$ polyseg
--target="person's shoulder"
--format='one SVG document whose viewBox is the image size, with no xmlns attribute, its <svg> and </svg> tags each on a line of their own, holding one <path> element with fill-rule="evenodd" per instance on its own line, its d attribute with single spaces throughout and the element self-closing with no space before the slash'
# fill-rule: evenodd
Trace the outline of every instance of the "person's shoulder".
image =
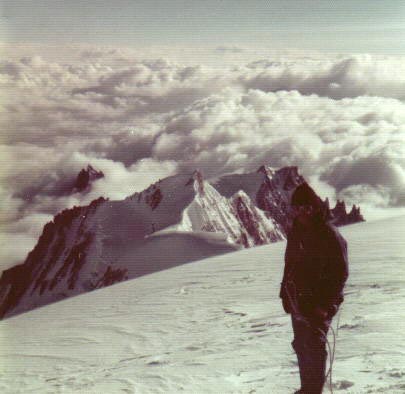
<svg viewBox="0 0 405 394">
<path fill-rule="evenodd" d="M 342 235 L 336 226 L 329 222 L 326 223 L 327 231 L 328 233 L 332 242 L 336 242 L 342 245 L 347 246 L 347 242 L 345 238 Z"/>
</svg>

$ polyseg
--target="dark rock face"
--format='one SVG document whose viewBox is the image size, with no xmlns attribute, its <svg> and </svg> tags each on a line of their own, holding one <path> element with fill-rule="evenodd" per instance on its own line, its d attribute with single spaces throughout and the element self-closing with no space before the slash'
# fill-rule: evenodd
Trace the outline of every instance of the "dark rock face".
<svg viewBox="0 0 405 394">
<path fill-rule="evenodd" d="M 147 195 L 145 200 L 151 207 L 153 211 L 159 204 L 163 197 L 160 189 L 156 189 L 151 195 Z"/>
<path fill-rule="evenodd" d="M 305 182 L 305 178 L 298 173 L 298 167 L 294 166 L 285 167 L 275 170 L 267 166 L 261 166 L 256 173 L 244 174 L 237 174 L 225 176 L 216 181 L 214 187 L 224 196 L 228 197 L 240 190 L 245 191 L 262 211 L 277 224 L 282 233 L 286 235 L 291 224 L 290 205 L 291 196 L 297 186 Z M 363 217 L 360 213 L 360 209 L 354 205 L 350 213 L 346 213 L 345 203 L 339 200 L 335 208 L 330 209 L 328 197 L 324 202 L 330 213 L 331 223 L 338 226 L 364 221 Z"/>
<path fill-rule="evenodd" d="M 104 173 L 102 171 L 98 171 L 96 170 L 89 164 L 86 169 L 82 169 L 78 174 L 75 182 L 74 189 L 81 192 L 82 191 L 86 189 L 92 182 L 96 180 L 104 177 Z"/>
<path fill-rule="evenodd" d="M 109 266 L 103 276 L 97 283 L 94 288 L 101 288 L 107 286 L 109 286 L 115 283 L 128 279 L 127 273 L 127 269 L 114 269 L 110 266 Z"/>
<path fill-rule="evenodd" d="M 234 202 L 234 207 L 237 213 L 237 216 L 243 224 L 243 227 L 247 229 L 248 234 L 252 236 L 256 245 L 261 245 L 265 243 L 265 239 L 260 232 L 258 226 L 258 218 L 255 218 L 251 211 L 248 208 L 246 204 L 240 196 Z M 241 243 L 246 247 L 248 247 L 247 241 L 245 236 Z"/>
<path fill-rule="evenodd" d="M 29 291 L 30 296 L 36 294 L 42 295 L 46 292 L 51 293 L 60 281 L 65 281 L 68 290 L 73 290 L 86 258 L 86 251 L 92 240 L 92 235 L 83 228 L 87 216 L 93 212 L 105 199 L 99 198 L 86 207 L 75 207 L 71 209 L 67 209 L 56 215 L 53 221 L 46 224 L 37 244 L 33 250 L 29 253 L 25 262 L 4 271 L 0 279 L 0 320 L 9 311 L 13 309 L 18 305 L 21 298 Z M 73 220 L 79 220 L 80 223 L 75 234 L 75 242 L 67 255 L 62 256 L 65 251 L 65 242 Z M 64 261 L 63 265 L 55 271 L 56 262 L 63 257 Z"/>
<path fill-rule="evenodd" d="M 258 172 L 263 172 L 266 176 L 260 188 L 257 193 L 256 198 L 257 206 L 264 211 L 277 222 L 283 231 L 286 236 L 291 221 L 289 209 L 291 196 L 296 187 L 306 180 L 298 173 L 298 168 L 294 166 L 290 167 L 284 167 L 276 171 L 272 172 L 262 166 L 259 168 Z"/>
<path fill-rule="evenodd" d="M 274 223 L 282 234 L 286 235 L 291 222 L 290 215 L 290 203 L 291 195 L 297 186 L 306 180 L 299 174 L 297 166 L 285 167 L 275 170 L 267 166 L 262 166 L 255 172 L 244 174 L 235 174 L 222 177 L 215 182 L 213 186 L 223 195 L 229 197 L 241 190 L 245 192 L 260 210 L 264 212 L 267 217 L 272 219 Z"/>
<path fill-rule="evenodd" d="M 334 209 L 330 209 L 331 217 L 331 222 L 337 226 L 341 226 L 351 224 L 358 222 L 365 221 L 363 217 L 360 212 L 360 207 L 356 207 L 356 205 L 353 205 L 351 210 L 348 214 L 346 211 L 346 206 L 344 201 L 338 200 Z M 327 206 L 329 206 L 329 201 L 327 201 Z"/>
<path fill-rule="evenodd" d="M 280 241 L 282 238 L 277 232 L 261 227 L 260 224 L 262 221 L 258 214 L 257 210 L 250 199 L 246 194 L 244 196 L 239 194 L 232 199 L 232 204 L 235 216 L 239 221 L 243 230 L 240 238 L 236 242 L 247 248 L 253 245 L 249 244 L 247 235 L 253 239 L 254 245 L 263 245 L 272 242 Z"/>
</svg>

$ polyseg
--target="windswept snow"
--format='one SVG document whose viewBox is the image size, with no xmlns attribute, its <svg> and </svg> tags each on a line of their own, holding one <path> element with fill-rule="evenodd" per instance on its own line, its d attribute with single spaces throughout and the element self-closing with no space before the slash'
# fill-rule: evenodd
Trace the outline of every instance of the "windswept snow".
<svg viewBox="0 0 405 394">
<path fill-rule="evenodd" d="M 285 241 L 214 257 L 162 271 L 63 301 L 0 322 L 1 345 L 0 354 L 0 389 L 2 393 L 258 393 L 290 394 L 299 386 L 298 366 L 290 344 L 292 333 L 289 317 L 283 312 L 278 294 L 282 273 Z M 370 393 L 400 394 L 405 392 L 405 358 L 403 326 L 403 303 L 405 299 L 405 248 L 402 236 L 405 225 L 405 216 L 386 220 L 354 224 L 340 229 L 349 243 L 350 275 L 340 316 L 333 373 L 334 392 L 347 394 Z"/>
</svg>

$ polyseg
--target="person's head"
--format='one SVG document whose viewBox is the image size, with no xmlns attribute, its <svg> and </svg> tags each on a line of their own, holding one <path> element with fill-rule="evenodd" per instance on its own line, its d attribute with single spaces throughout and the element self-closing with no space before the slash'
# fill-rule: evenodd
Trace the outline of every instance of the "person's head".
<svg viewBox="0 0 405 394">
<path fill-rule="evenodd" d="M 299 185 L 294 191 L 291 197 L 291 205 L 293 217 L 294 219 L 303 224 L 307 224 L 317 222 L 323 222 L 327 220 L 328 216 L 327 209 L 322 200 L 318 197 L 313 189 L 305 182 Z"/>
</svg>

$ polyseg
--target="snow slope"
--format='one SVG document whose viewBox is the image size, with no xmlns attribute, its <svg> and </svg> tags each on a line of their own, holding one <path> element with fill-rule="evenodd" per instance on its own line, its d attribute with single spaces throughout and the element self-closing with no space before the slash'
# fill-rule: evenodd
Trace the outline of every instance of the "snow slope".
<svg viewBox="0 0 405 394">
<path fill-rule="evenodd" d="M 220 194 L 196 171 L 192 174 L 180 174 L 163 179 L 141 192 L 119 201 L 111 201 L 101 198 L 84 207 L 76 207 L 58 214 L 52 222 L 46 225 L 36 247 L 28 256 L 25 263 L 4 272 L 0 280 L 0 317 L 22 312 L 65 298 L 176 265 L 236 250 L 242 244 L 247 247 L 279 240 L 284 237 L 274 223 L 241 192 L 229 200 Z"/>
<path fill-rule="evenodd" d="M 291 394 L 299 385 L 297 363 L 290 344 L 292 333 L 289 317 L 283 313 L 278 295 L 282 272 L 285 241 L 238 251 L 158 272 L 56 303 L 0 322 L 1 347 L 0 352 L 0 392 L 7 393 L 258 393 Z M 379 393 L 398 394 L 405 392 L 405 357 L 403 325 L 403 305 L 405 298 L 405 248 L 402 235 L 405 224 L 405 216 L 367 223 L 359 223 L 339 229 L 349 244 L 350 276 L 346 289 L 346 299 L 341 311 L 333 376 L 335 394 Z"/>
</svg>

